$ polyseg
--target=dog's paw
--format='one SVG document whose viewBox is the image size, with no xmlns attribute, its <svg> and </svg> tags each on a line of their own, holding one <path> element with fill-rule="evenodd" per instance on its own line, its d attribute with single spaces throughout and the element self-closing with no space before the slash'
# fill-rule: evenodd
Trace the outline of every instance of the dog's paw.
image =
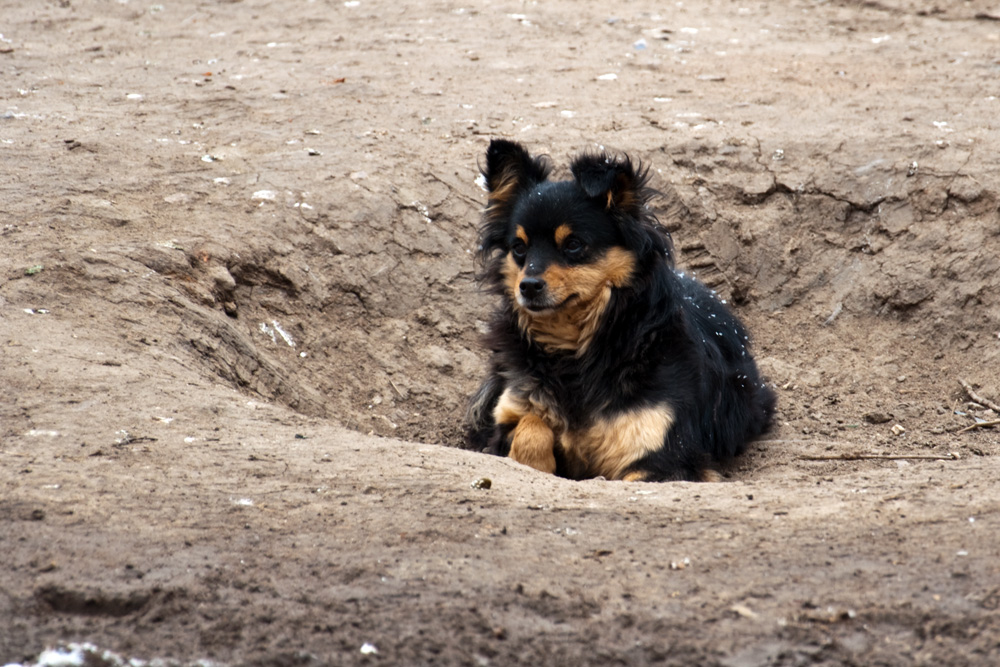
<svg viewBox="0 0 1000 667">
<path fill-rule="evenodd" d="M 556 462 L 554 452 L 554 446 L 555 438 L 552 429 L 539 417 L 530 414 L 522 417 L 513 433 L 509 457 L 523 464 L 549 474 L 554 474 L 556 470 Z"/>
<path fill-rule="evenodd" d="M 554 454 L 551 449 L 547 451 L 541 451 L 519 452 L 512 447 L 510 454 L 510 458 L 545 473 L 554 474 L 556 470 L 556 462 Z"/>
<path fill-rule="evenodd" d="M 699 481 L 710 483 L 716 483 L 723 482 L 725 479 L 723 475 L 717 470 L 710 468 L 703 468 L 699 474 Z"/>
</svg>

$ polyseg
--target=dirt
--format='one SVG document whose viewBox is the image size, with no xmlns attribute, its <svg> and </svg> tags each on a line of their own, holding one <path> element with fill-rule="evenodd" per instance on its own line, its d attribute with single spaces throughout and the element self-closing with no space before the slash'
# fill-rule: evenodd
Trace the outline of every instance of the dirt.
<svg viewBox="0 0 1000 667">
<path fill-rule="evenodd" d="M 45 649 L 89 641 L 91 664 L 158 659 L 167 664 L 281 665 L 416 664 L 990 665 L 1000 663 L 1000 440 L 988 402 L 1000 402 L 1000 14 L 991 2 L 646 2 L 374 2 L 60 0 L 7 4 L 0 42 L 0 209 L 0 661 L 35 664 Z M 568 156 L 599 146 L 625 152 L 651 166 L 659 216 L 674 234 L 681 265 L 715 287 L 751 327 L 761 368 L 780 394 L 777 425 L 715 484 L 649 484 L 562 480 L 461 447 L 463 405 L 485 369 L 478 338 L 492 304 L 474 285 L 472 254 L 484 193 L 476 184 L 477 164 L 493 136 L 513 137 L 565 167 Z"/>
</svg>

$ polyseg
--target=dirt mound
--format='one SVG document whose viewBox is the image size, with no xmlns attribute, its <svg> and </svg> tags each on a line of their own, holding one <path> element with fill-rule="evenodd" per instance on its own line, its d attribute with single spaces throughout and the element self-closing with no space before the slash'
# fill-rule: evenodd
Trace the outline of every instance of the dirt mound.
<svg viewBox="0 0 1000 667">
<path fill-rule="evenodd" d="M 995 120 L 999 101 L 984 84 L 996 70 L 997 16 L 983 2 L 933 9 L 907 2 L 738 5 L 705 0 L 669 6 L 639 1 L 617 8 L 567 1 L 474 7 L 445 2 L 175 2 L 151 5 L 67 0 L 10 8 L 0 41 L 0 66 L 11 87 L 3 94 L 0 255 L 0 523 L 5 562 L 0 579 L 0 660 L 27 661 L 60 642 L 90 641 L 128 657 L 248 664 L 612 664 L 991 664 L 996 661 L 996 429 L 1000 384 L 1000 163 Z M 596 147 L 624 151 L 652 168 L 658 218 L 672 231 L 680 263 L 732 302 L 753 333 L 760 365 L 780 394 L 776 429 L 715 485 L 576 484 L 538 475 L 503 460 L 459 450 L 464 402 L 484 372 L 478 339 L 492 303 L 474 287 L 472 254 L 484 194 L 476 183 L 478 163 L 491 136 L 512 137 L 552 157 L 562 178 L 568 156 Z"/>
</svg>

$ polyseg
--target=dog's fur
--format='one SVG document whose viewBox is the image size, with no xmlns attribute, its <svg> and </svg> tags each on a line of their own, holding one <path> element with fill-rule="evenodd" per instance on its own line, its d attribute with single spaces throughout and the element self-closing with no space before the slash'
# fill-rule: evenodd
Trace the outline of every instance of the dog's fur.
<svg viewBox="0 0 1000 667">
<path fill-rule="evenodd" d="M 574 479 L 693 480 L 719 478 L 714 466 L 744 451 L 745 443 L 767 428 L 775 407 L 775 394 L 763 382 L 751 356 L 746 329 L 716 296 L 698 281 L 674 269 L 670 238 L 646 206 L 654 192 L 648 187 L 648 172 L 624 157 L 585 153 L 571 162 L 572 181 L 548 181 L 550 165 L 510 140 L 492 140 L 483 172 L 490 195 L 479 235 L 480 281 L 501 299 L 485 341 L 492 350 L 490 372 L 468 408 L 470 446 L 513 458 L 534 468 Z"/>
</svg>

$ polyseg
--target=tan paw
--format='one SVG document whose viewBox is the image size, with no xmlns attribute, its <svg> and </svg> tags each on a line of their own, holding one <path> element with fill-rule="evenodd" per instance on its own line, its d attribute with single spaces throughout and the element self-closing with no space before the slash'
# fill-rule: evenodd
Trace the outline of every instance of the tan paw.
<svg viewBox="0 0 1000 667">
<path fill-rule="evenodd" d="M 551 428 L 542 420 L 533 414 L 523 416 L 513 431 L 511 447 L 509 457 L 521 463 L 552 475 L 556 469 L 556 463 L 554 455 L 554 434 Z"/>
<path fill-rule="evenodd" d="M 706 468 L 700 471 L 700 481 L 705 482 L 711 482 L 715 483 L 724 481 L 723 475 L 714 469 Z"/>
</svg>

